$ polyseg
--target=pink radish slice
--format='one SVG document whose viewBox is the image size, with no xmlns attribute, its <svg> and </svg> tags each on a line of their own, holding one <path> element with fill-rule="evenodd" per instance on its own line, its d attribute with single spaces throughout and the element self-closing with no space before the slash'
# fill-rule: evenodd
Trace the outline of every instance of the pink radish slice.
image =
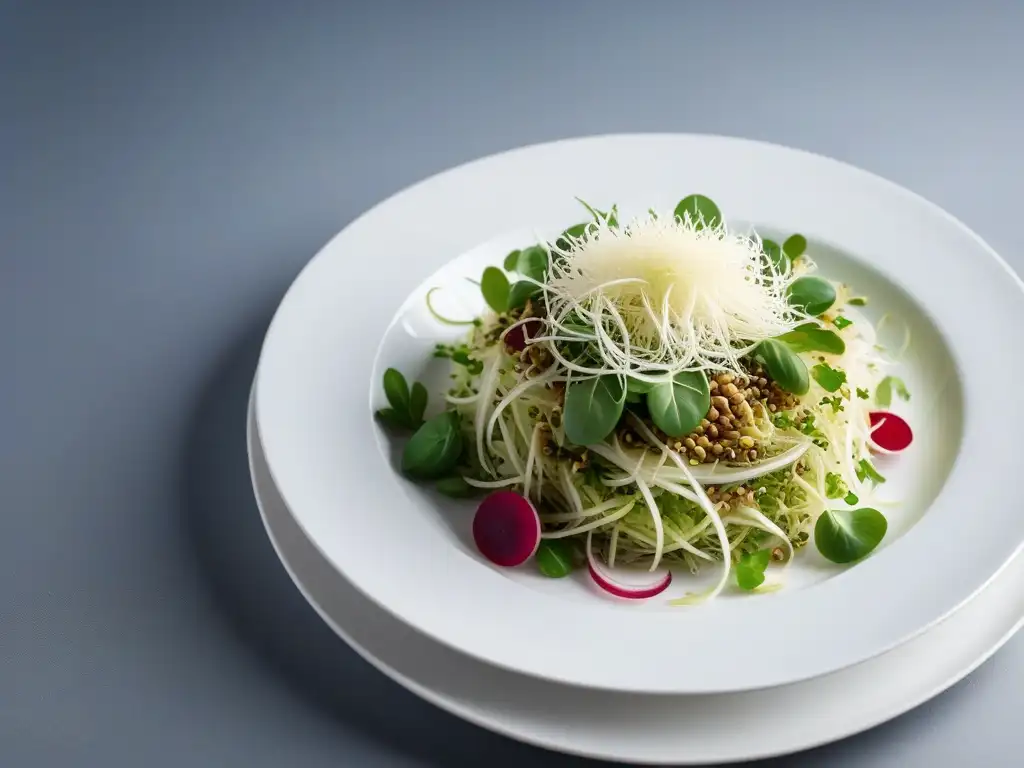
<svg viewBox="0 0 1024 768">
<path fill-rule="evenodd" d="M 634 582 L 633 577 L 642 575 L 617 571 L 613 576 L 611 571 L 594 557 L 588 536 L 587 547 L 587 557 L 590 575 L 596 584 L 608 593 L 621 598 L 632 599 L 645 599 L 655 596 L 666 590 L 672 581 L 672 575 L 669 570 L 661 574 L 642 573 L 643 582 Z"/>
<path fill-rule="evenodd" d="M 870 415 L 870 423 L 872 427 L 871 439 L 881 449 L 892 452 L 899 452 L 907 448 L 913 442 L 913 434 L 910 426 L 903 418 L 889 411 L 872 411 Z"/>
<path fill-rule="evenodd" d="M 474 540 L 481 554 L 497 565 L 507 567 L 517 566 L 530 559 L 537 551 L 541 538 L 541 526 L 538 514 L 532 503 L 525 497 L 513 491 L 503 490 L 492 493 L 481 502 L 475 515 L 472 528 Z"/>
<path fill-rule="evenodd" d="M 541 329 L 541 321 L 533 319 L 528 319 L 513 327 L 505 334 L 504 341 L 506 345 L 516 351 L 522 351 L 528 344 L 530 337 L 537 335 Z"/>
</svg>

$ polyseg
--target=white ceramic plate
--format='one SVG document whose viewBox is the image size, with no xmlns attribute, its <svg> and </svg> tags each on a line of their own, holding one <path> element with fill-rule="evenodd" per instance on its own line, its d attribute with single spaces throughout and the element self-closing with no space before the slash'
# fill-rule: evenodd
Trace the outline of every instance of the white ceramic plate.
<svg viewBox="0 0 1024 768">
<path fill-rule="evenodd" d="M 1024 558 L 1019 557 L 971 603 L 923 635 L 869 662 L 831 675 L 769 691 L 696 696 L 650 696 L 590 691 L 541 681 L 485 665 L 434 642 L 385 613 L 341 578 L 306 538 L 287 509 L 268 472 L 251 410 L 248 434 L 253 485 L 268 534 L 291 577 L 315 610 L 352 648 L 390 678 L 439 707 L 490 730 L 553 750 L 630 763 L 701 764 L 747 760 L 798 751 L 845 737 L 891 719 L 945 690 L 974 669 L 1005 643 L 1024 622 Z"/>
<path fill-rule="evenodd" d="M 700 136 L 617 136 L 568 141 L 517 150 L 465 165 L 409 188 L 370 211 L 339 234 L 306 268 L 285 296 L 266 337 L 258 375 L 256 410 L 271 473 L 301 527 L 333 566 L 385 610 L 437 640 L 484 661 L 549 680 L 622 691 L 685 693 L 737 691 L 789 683 L 832 672 L 887 651 L 935 624 L 975 595 L 1010 559 L 1024 540 L 1024 523 L 1010 478 L 1020 470 L 1014 435 L 1024 432 L 1024 411 L 993 406 L 1000 381 L 1009 387 L 1024 374 L 1024 360 L 1007 349 L 999 329 L 1024 324 L 1020 281 L 978 237 L 938 208 L 887 181 L 826 158 L 761 143 Z M 372 411 L 381 404 L 380 373 L 391 364 L 416 377 L 439 332 L 423 322 L 422 295 L 430 285 L 453 286 L 537 232 L 548 237 L 579 218 L 575 195 L 634 214 L 652 206 L 664 210 L 694 191 L 713 197 L 731 222 L 750 222 L 766 232 L 802 232 L 828 275 L 850 276 L 874 293 L 873 307 L 894 311 L 916 331 L 905 371 L 915 390 L 911 419 L 918 431 L 918 462 L 898 480 L 907 502 L 886 547 L 855 568 L 821 573 L 772 595 L 744 597 L 687 609 L 626 606 L 580 594 L 571 583 L 555 587 L 489 567 L 465 540 L 470 513 L 402 480 L 394 470 L 390 443 L 373 422 Z"/>
</svg>

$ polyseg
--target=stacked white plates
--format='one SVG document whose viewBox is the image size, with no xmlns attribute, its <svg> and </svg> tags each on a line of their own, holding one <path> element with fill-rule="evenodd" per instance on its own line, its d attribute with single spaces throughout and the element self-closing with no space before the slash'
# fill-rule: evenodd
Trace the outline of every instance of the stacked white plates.
<svg viewBox="0 0 1024 768">
<path fill-rule="evenodd" d="M 992 433 L 979 411 L 987 398 L 985 371 L 998 361 L 1001 379 L 1017 380 L 1024 362 L 1002 350 L 995 334 L 977 330 L 1024 321 L 1021 284 L 1000 259 L 961 224 L 927 202 L 879 178 L 824 158 L 764 144 L 700 136 L 618 136 L 541 145 L 471 163 L 412 187 L 367 213 L 336 237 L 294 282 L 270 327 L 257 375 L 249 430 L 253 481 L 269 534 L 297 586 L 338 634 L 390 677 L 443 708 L 512 737 L 564 751 L 626 761 L 675 764 L 733 761 L 788 752 L 840 738 L 893 717 L 945 689 L 996 650 L 1018 628 L 1024 608 L 1024 564 L 1014 559 L 1024 536 L 1011 485 L 977 480 L 1013 476 L 1013 436 L 1024 424 L 1024 414 L 1001 412 L 1006 438 Z M 423 301 L 430 287 L 445 286 L 449 312 L 477 312 L 476 296 L 459 288 L 514 247 L 573 220 L 572 197 L 618 202 L 621 210 L 661 208 L 694 191 L 710 195 L 730 217 L 755 224 L 760 232 L 803 232 L 830 273 L 872 295 L 875 311 L 898 313 L 912 332 L 903 374 L 915 393 L 910 417 L 917 430 L 915 448 L 889 476 L 899 499 L 884 546 L 854 568 L 841 571 L 813 558 L 788 569 L 785 588 L 768 595 L 729 595 L 706 606 L 678 609 L 657 601 L 628 606 L 598 598 L 585 579 L 547 580 L 525 569 L 498 570 L 478 556 L 468 536 L 473 506 L 446 500 L 407 483 L 393 469 L 395 450 L 373 421 L 383 370 L 391 365 L 428 381 L 430 352 L 440 337 Z M 969 324 L 957 307 L 972 306 Z"/>
</svg>

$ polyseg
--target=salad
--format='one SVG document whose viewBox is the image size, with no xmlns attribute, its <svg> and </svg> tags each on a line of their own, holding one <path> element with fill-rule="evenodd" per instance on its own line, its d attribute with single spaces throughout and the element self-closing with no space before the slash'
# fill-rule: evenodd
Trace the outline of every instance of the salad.
<svg viewBox="0 0 1024 768">
<path fill-rule="evenodd" d="M 712 199 L 691 194 L 668 215 L 652 211 L 625 223 L 615 206 L 604 212 L 585 204 L 591 220 L 570 227 L 552 241 L 527 245 L 484 271 L 478 282 L 489 310 L 477 318 L 448 318 L 434 311 L 431 290 L 426 301 L 438 322 L 466 328 L 460 341 L 436 346 L 434 356 L 451 360 L 451 383 L 441 412 L 426 421 L 427 388 L 388 368 L 383 383 L 389 406 L 376 414 L 389 429 L 411 433 L 402 455 L 402 473 L 452 496 L 482 495 L 472 531 L 481 553 L 499 566 L 514 567 L 532 561 L 543 575 L 557 579 L 583 567 L 600 587 L 621 598 L 650 598 L 667 590 L 676 570 L 716 569 L 713 587 L 672 600 L 683 605 L 715 597 L 724 587 L 763 591 L 767 568 L 784 566 L 810 542 L 833 563 L 854 563 L 869 554 L 886 535 L 887 522 L 874 499 L 885 479 L 876 465 L 877 455 L 899 453 L 913 440 L 910 425 L 891 409 L 894 399 L 910 399 L 905 384 L 889 372 L 896 360 L 877 342 L 876 329 L 861 310 L 868 299 L 818 273 L 803 236 L 795 233 L 781 243 L 731 231 Z"/>
</svg>

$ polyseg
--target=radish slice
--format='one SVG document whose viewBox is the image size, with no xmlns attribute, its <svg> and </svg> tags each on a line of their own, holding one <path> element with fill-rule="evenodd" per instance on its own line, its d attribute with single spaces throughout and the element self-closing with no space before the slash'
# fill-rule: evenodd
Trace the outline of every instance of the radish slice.
<svg viewBox="0 0 1024 768">
<path fill-rule="evenodd" d="M 538 334 L 541 330 L 542 322 L 535 319 L 527 319 L 509 329 L 504 336 L 504 341 L 507 346 L 516 351 L 522 351 L 528 344 L 530 339 Z"/>
<path fill-rule="evenodd" d="M 475 515 L 472 528 L 474 540 L 481 554 L 497 565 L 507 567 L 518 566 L 535 555 L 541 540 L 541 523 L 537 512 L 530 500 L 516 492 L 504 490 L 492 493 L 481 502 Z"/>
<path fill-rule="evenodd" d="M 889 411 L 872 411 L 870 415 L 870 423 L 872 428 L 871 439 L 881 450 L 889 452 L 899 452 L 909 447 L 913 439 L 913 434 L 910 426 L 903 418 Z"/>
<path fill-rule="evenodd" d="M 590 575 L 596 584 L 607 592 L 617 597 L 628 599 L 645 599 L 655 596 L 666 590 L 673 579 L 670 571 L 664 571 L 661 575 L 644 572 L 628 572 L 624 569 L 616 569 L 613 576 L 611 570 L 594 557 L 591 545 L 592 534 L 588 534 L 586 551 Z M 629 577 L 634 576 L 640 577 L 643 581 L 637 581 Z"/>
</svg>

